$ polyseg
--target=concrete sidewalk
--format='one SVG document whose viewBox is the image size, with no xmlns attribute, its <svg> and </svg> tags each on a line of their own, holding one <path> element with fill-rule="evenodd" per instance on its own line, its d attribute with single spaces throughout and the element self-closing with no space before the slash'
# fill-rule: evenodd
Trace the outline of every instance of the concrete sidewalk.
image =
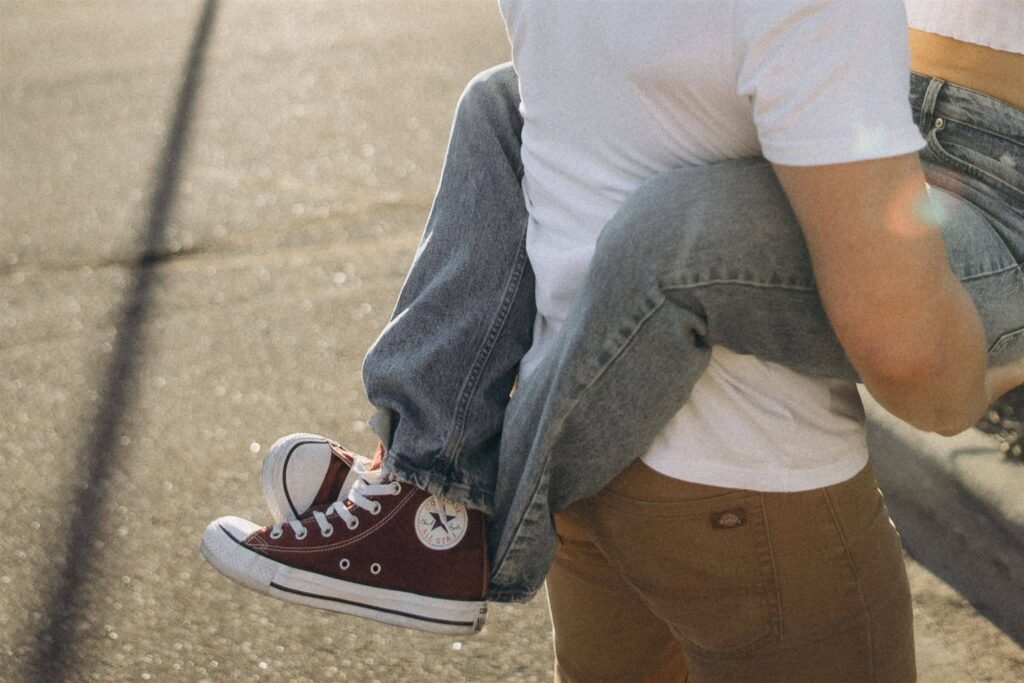
<svg viewBox="0 0 1024 683">
<path fill-rule="evenodd" d="M 870 422 L 869 443 L 879 482 L 908 554 L 914 559 L 909 564 L 915 596 L 919 664 L 923 680 L 1024 680 L 1024 533 L 1024 464 L 1005 458 L 994 438 L 974 429 L 952 438 L 919 432 L 886 413 L 863 391 Z M 975 611 L 989 623 L 965 630 L 943 623 L 942 613 Z"/>
<path fill-rule="evenodd" d="M 196 552 L 199 536 L 210 519 L 229 513 L 269 522 L 258 484 L 259 461 L 277 435 L 303 430 L 337 435 L 358 451 L 373 449 L 358 373 L 362 354 L 388 319 L 436 187 L 455 100 L 473 73 L 509 58 L 508 44 L 496 3 L 422 1 L 186 0 L 175 2 L 0 0 L 0 520 L 0 683 L 30 681 L 550 681 L 551 633 L 543 598 L 523 606 L 492 606 L 484 633 L 464 641 L 406 631 L 277 602 L 234 585 L 209 568 Z M 928 440 L 877 414 L 871 436 L 877 468 L 909 551 L 922 682 L 1024 681 L 1024 653 L 1020 646 L 1020 471 L 999 462 L 987 437 L 968 435 L 961 441 Z"/>
</svg>

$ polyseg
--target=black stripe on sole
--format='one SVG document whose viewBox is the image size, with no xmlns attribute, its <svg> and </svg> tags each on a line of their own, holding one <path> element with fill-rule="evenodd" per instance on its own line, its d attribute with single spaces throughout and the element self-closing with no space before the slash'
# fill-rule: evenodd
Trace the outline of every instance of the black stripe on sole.
<svg viewBox="0 0 1024 683">
<path fill-rule="evenodd" d="M 475 628 L 477 621 L 456 621 L 427 617 L 406 612 L 378 607 L 374 605 L 353 601 L 335 597 L 315 594 L 287 587 L 271 582 L 270 587 L 286 592 L 311 598 L 330 601 L 368 609 L 379 612 L 397 615 L 422 621 L 447 625 L 460 626 Z"/>
<path fill-rule="evenodd" d="M 247 551 L 283 566 L 299 570 L 311 574 L 354 585 L 366 586 L 372 588 L 380 588 L 382 587 L 351 580 L 343 580 L 331 575 L 309 569 L 300 564 L 288 562 L 261 552 L 257 549 L 245 544 L 244 540 L 237 539 L 219 523 L 218 528 L 229 538 Z M 483 601 L 470 598 L 451 598 L 413 591 L 407 590 L 401 592 L 411 595 L 428 598 L 446 600 L 453 602 L 476 602 Z"/>
</svg>

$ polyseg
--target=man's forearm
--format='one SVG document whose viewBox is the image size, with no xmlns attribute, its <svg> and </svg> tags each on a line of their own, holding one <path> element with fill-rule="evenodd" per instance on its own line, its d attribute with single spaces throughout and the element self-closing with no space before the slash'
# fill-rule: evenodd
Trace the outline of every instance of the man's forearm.
<svg viewBox="0 0 1024 683">
<path fill-rule="evenodd" d="M 821 299 L 841 344 L 869 390 L 886 409 L 918 428 L 950 435 L 967 428 L 982 414 L 988 402 L 985 372 L 986 339 L 975 306 L 949 267 L 944 240 L 930 209 L 923 173 L 916 155 L 905 156 L 824 167 L 774 167 L 807 238 Z"/>
<path fill-rule="evenodd" d="M 937 308 L 936 315 L 921 316 L 932 321 L 931 329 L 919 327 L 916 331 L 921 344 L 935 345 L 930 354 L 917 356 L 927 358 L 929 362 L 918 365 L 909 364 L 909 372 L 903 373 L 897 369 L 887 373 L 864 373 L 865 386 L 881 405 L 897 416 L 918 428 L 946 435 L 958 433 L 970 427 L 979 419 L 994 396 L 993 391 L 1012 381 L 1014 376 L 1008 371 L 990 375 L 986 372 L 985 335 L 975 307 L 963 288 L 950 273 L 940 292 L 924 297 L 928 306 Z"/>
</svg>

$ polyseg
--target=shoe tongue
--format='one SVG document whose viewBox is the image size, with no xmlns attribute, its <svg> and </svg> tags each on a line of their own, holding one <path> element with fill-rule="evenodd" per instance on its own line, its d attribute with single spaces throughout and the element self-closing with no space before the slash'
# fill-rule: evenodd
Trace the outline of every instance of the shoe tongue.
<svg viewBox="0 0 1024 683">
<path fill-rule="evenodd" d="M 342 460 L 346 465 L 351 466 L 356 458 L 355 454 L 345 449 L 338 444 L 333 442 L 330 442 L 331 451 L 333 456 Z"/>
<path fill-rule="evenodd" d="M 383 446 L 382 442 L 378 442 L 374 456 L 374 457 L 368 469 L 371 471 L 379 470 L 381 468 L 385 454 L 385 450 Z"/>
<path fill-rule="evenodd" d="M 340 457 L 332 457 L 322 484 L 310 507 L 328 506 L 339 498 L 350 471 L 351 461 L 344 460 Z"/>
</svg>

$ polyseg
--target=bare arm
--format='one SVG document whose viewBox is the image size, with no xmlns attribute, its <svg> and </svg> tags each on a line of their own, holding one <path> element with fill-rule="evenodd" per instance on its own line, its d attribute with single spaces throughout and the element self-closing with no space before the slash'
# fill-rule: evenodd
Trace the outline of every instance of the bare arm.
<svg viewBox="0 0 1024 683">
<path fill-rule="evenodd" d="M 807 241 L 822 302 L 842 346 L 870 392 L 888 411 L 921 429 L 949 435 L 973 426 L 993 397 L 988 381 L 1010 382 L 1011 371 L 986 377 L 986 346 L 984 333 L 975 307 L 949 267 L 941 232 L 928 218 L 925 182 L 916 154 L 883 159 L 825 166 L 802 167 L 775 165 L 775 171 L 793 207 Z"/>
</svg>

